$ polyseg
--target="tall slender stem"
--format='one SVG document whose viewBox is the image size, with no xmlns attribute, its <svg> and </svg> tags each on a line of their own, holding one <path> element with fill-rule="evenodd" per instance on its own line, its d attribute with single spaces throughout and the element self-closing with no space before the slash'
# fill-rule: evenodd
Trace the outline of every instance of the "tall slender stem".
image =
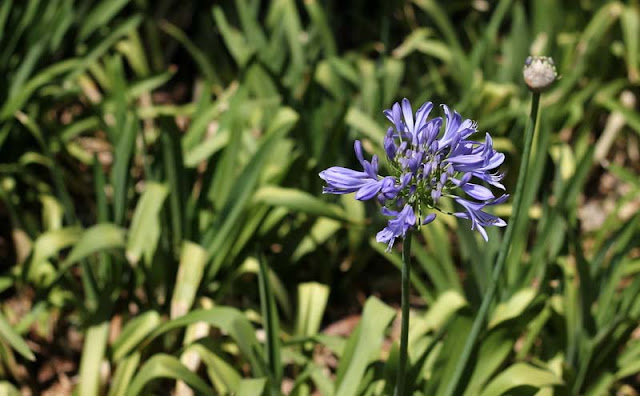
<svg viewBox="0 0 640 396">
<path fill-rule="evenodd" d="M 401 274 L 401 309 L 402 313 L 401 324 L 400 353 L 398 366 L 396 386 L 394 396 L 404 396 L 410 394 L 405 392 L 406 368 L 408 358 L 407 354 L 408 348 L 409 312 L 410 266 L 410 252 L 411 248 L 412 232 L 408 230 L 403 241 L 403 262 Z"/>
<path fill-rule="evenodd" d="M 445 396 L 450 396 L 454 395 L 479 335 L 480 331 L 486 320 L 490 305 L 496 292 L 499 279 L 502 272 L 513 237 L 513 231 L 515 227 L 517 217 L 528 215 L 528 209 L 523 213 L 521 209 L 525 179 L 527 172 L 535 127 L 538 113 L 540 93 L 534 92 L 532 98 L 532 103 L 530 115 L 525 133 L 525 137 L 524 148 L 515 191 L 511 217 L 504 236 L 499 252 L 496 264 L 493 271 L 489 286 L 484 296 L 478 313 L 474 321 L 470 332 L 467 338 L 461 355 L 457 357 L 458 361 L 451 379 L 446 389 Z"/>
</svg>

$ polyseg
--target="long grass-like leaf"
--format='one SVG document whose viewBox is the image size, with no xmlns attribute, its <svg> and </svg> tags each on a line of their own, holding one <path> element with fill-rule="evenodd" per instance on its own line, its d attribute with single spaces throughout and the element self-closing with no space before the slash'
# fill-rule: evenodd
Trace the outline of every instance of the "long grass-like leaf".
<svg viewBox="0 0 640 396">
<path fill-rule="evenodd" d="M 145 190 L 142 195 L 134 212 L 127 241 L 126 254 L 128 259 L 132 264 L 136 264 L 143 254 L 151 256 L 155 251 L 161 232 L 159 216 L 168 192 L 168 188 L 164 185 L 150 182 L 145 185 Z"/>
<path fill-rule="evenodd" d="M 156 354 L 143 365 L 133 379 L 127 391 L 127 395 L 137 395 L 141 393 L 147 383 L 159 378 L 169 378 L 183 381 L 198 391 L 204 394 L 213 394 L 213 389 L 206 384 L 200 377 L 190 371 L 176 358 L 172 356 L 164 354 Z"/>
<path fill-rule="evenodd" d="M 361 321 L 356 329 L 349 338 L 345 353 L 342 358 L 338 370 L 336 380 L 336 396 L 347 396 L 356 394 L 365 373 L 366 368 L 372 360 L 376 358 L 379 351 L 379 346 L 382 341 L 383 333 L 395 315 L 395 311 L 374 297 L 370 297 L 367 301 L 364 307 Z"/>
<path fill-rule="evenodd" d="M 259 261 L 260 272 L 258 277 L 260 296 L 263 325 L 265 330 L 266 339 L 265 348 L 265 360 L 268 364 L 270 381 L 271 395 L 276 396 L 279 394 L 283 372 L 282 364 L 280 355 L 281 345 L 279 337 L 280 329 L 280 322 L 269 278 L 269 272 L 263 256 Z"/>
<path fill-rule="evenodd" d="M 0 316 L 0 337 L 19 353 L 21 355 L 27 359 L 31 361 L 35 361 L 35 356 L 31 350 L 19 334 L 15 332 L 9 323 L 1 313 Z"/>
<path fill-rule="evenodd" d="M 264 375 L 264 363 L 262 359 L 258 354 L 260 348 L 256 338 L 253 328 L 245 316 L 240 312 L 233 308 L 227 307 L 215 307 L 211 309 L 206 309 L 194 310 L 179 318 L 169 321 L 158 327 L 146 338 L 143 346 L 146 345 L 158 336 L 176 328 L 184 327 L 197 322 L 204 322 L 216 327 L 220 328 L 231 335 L 236 341 L 240 350 L 246 359 L 248 359 L 256 376 L 260 376 Z"/>
<path fill-rule="evenodd" d="M 203 276 L 204 267 L 206 263 L 206 251 L 200 246 L 186 240 L 182 248 L 176 282 L 171 302 L 171 318 L 173 319 L 185 315 L 194 303 L 195 297 Z"/>
<path fill-rule="evenodd" d="M 109 328 L 109 321 L 104 321 L 88 328 L 85 335 L 82 358 L 80 364 L 80 378 L 78 392 L 78 396 L 90 396 L 99 395 L 100 379 L 100 370 L 106 347 Z"/>
<path fill-rule="evenodd" d="M 131 381 L 138 367 L 141 357 L 140 353 L 134 353 L 120 361 L 113 376 L 108 396 L 126 396 Z"/>
<path fill-rule="evenodd" d="M 318 332 L 327 303 L 330 290 L 327 286 L 313 282 L 298 285 L 298 304 L 296 324 L 296 336 L 313 336 Z"/>
</svg>

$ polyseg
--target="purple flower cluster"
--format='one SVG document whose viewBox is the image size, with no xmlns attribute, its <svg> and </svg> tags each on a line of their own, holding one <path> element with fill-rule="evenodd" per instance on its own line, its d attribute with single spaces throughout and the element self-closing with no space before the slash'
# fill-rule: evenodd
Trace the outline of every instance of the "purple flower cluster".
<svg viewBox="0 0 640 396">
<path fill-rule="evenodd" d="M 439 117 L 427 120 L 433 106 L 430 101 L 421 106 L 414 116 L 410 102 L 405 98 L 401 104 L 395 103 L 392 108 L 383 112 L 393 124 L 388 130 L 383 142 L 391 175 L 385 176 L 378 175 L 378 158 L 374 155 L 370 162 L 364 159 L 360 141 L 355 142 L 355 153 L 364 170 L 358 171 L 342 167 L 331 167 L 318 174 L 328 185 L 322 189 L 324 193 L 339 194 L 356 193 L 356 199 L 363 200 L 377 199 L 383 207 L 381 213 L 391 218 L 385 228 L 377 234 L 376 241 L 387 243 L 390 251 L 396 238 L 404 236 L 409 229 L 430 223 L 437 216 L 429 209 L 447 213 L 438 207 L 438 203 L 442 197 L 451 198 L 462 207 L 462 211 L 448 214 L 471 220 L 471 228 L 477 230 L 487 241 L 486 226 L 506 226 L 505 221 L 483 210 L 487 207 L 505 202 L 509 195 L 503 194 L 497 198 L 488 187 L 471 182 L 479 180 L 504 191 L 504 187 L 500 182 L 504 176 L 494 170 L 504 161 L 504 154 L 494 151 L 491 137 L 487 133 L 484 143 L 466 139 L 477 131 L 475 123 L 443 105 L 446 121 L 443 129 L 443 119 Z M 417 218 L 423 213 L 429 213 L 422 218 Z"/>
</svg>

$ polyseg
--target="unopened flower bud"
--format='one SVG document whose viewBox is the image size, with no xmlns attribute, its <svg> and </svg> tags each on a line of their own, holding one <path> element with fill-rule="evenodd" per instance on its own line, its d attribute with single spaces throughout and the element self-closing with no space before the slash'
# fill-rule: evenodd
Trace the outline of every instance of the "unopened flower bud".
<svg viewBox="0 0 640 396">
<path fill-rule="evenodd" d="M 542 92 L 548 89 L 554 82 L 557 78 L 557 73 L 553 59 L 551 57 L 541 56 L 530 56 L 525 60 L 525 64 L 523 70 L 523 74 L 525 82 L 531 91 L 536 92 Z"/>
</svg>

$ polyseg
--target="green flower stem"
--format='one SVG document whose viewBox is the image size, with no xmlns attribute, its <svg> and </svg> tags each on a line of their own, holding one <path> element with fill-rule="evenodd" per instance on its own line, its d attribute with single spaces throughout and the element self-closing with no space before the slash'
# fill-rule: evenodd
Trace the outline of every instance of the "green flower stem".
<svg viewBox="0 0 640 396">
<path fill-rule="evenodd" d="M 511 217 L 502 242 L 489 286 L 484 296 L 478 313 L 474 321 L 471 329 L 450 381 L 446 389 L 445 396 L 452 396 L 456 390 L 462 375 L 466 367 L 482 327 L 486 321 L 490 305 L 496 292 L 499 279 L 502 272 L 513 237 L 513 231 L 517 222 L 516 218 L 522 216 L 528 216 L 528 210 L 522 211 L 521 209 L 525 180 L 529 163 L 529 159 L 538 112 L 540 93 L 533 92 L 532 103 L 529 121 L 525 133 L 525 143 L 515 191 Z"/>
<path fill-rule="evenodd" d="M 410 265 L 410 252 L 411 248 L 412 232 L 409 230 L 406 234 L 403 241 L 403 262 L 401 274 L 401 312 L 402 310 L 401 327 L 400 351 L 396 385 L 394 396 L 403 396 L 409 393 L 405 392 L 406 369 L 408 357 L 407 355 L 408 345 L 409 319 L 409 313 Z"/>
</svg>

